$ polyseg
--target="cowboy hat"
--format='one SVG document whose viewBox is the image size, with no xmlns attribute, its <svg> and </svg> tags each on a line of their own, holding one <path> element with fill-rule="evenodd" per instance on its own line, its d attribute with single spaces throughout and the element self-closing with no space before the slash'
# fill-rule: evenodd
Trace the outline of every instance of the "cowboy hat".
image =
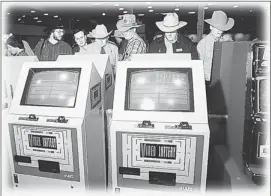
<svg viewBox="0 0 271 196">
<path fill-rule="evenodd" d="M 109 36 L 112 32 L 112 29 L 108 34 L 107 28 L 102 24 L 100 25 L 98 25 L 94 28 L 96 29 L 91 30 L 93 31 L 91 32 L 87 35 L 88 37 L 101 39 Z"/>
<path fill-rule="evenodd" d="M 206 22 L 219 30 L 224 31 L 230 30 L 234 25 L 234 19 L 232 18 L 228 18 L 226 14 L 222 11 L 214 11 L 212 15 L 212 18 L 210 19 L 206 19 L 205 22 Z"/>
<path fill-rule="evenodd" d="M 127 31 L 132 28 L 136 28 L 141 26 L 143 25 L 138 25 L 136 22 L 136 18 L 134 14 L 124 14 L 123 17 L 122 21 L 124 22 L 121 22 L 118 24 L 117 25 L 118 30 L 121 31 Z"/>
<path fill-rule="evenodd" d="M 113 35 L 111 36 L 114 37 L 124 38 L 124 33 L 123 32 L 118 30 L 118 28 L 119 30 L 123 23 L 123 20 L 119 20 L 116 24 L 117 30 L 115 30 Z"/>
<path fill-rule="evenodd" d="M 187 24 L 187 22 L 181 21 L 179 21 L 179 18 L 177 14 L 175 13 L 167 13 L 167 15 L 165 16 L 163 21 L 156 22 L 157 27 L 162 31 L 165 32 L 172 32 L 177 30 L 183 27 Z"/>
<path fill-rule="evenodd" d="M 124 38 L 124 32 L 117 30 L 115 30 L 113 35 L 111 36 L 114 37 Z"/>
</svg>

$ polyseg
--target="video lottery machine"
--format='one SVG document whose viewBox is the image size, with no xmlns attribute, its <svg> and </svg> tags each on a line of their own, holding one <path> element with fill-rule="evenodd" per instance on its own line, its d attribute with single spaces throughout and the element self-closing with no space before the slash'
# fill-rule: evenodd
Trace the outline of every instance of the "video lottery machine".
<svg viewBox="0 0 271 196">
<path fill-rule="evenodd" d="M 97 70 L 93 64 L 81 62 L 31 62 L 23 65 L 9 113 L 9 121 L 8 121 L 10 137 L 10 161 L 14 186 L 19 188 L 34 187 L 42 187 L 73 189 L 94 189 L 98 188 L 102 189 L 106 189 L 105 143 L 104 138 L 104 112 L 101 104 L 102 93 L 101 88 L 102 80 Z"/>
<path fill-rule="evenodd" d="M 134 190 L 162 190 L 204 192 L 206 187 L 206 180 L 208 159 L 209 139 L 210 132 L 208 123 L 204 75 L 202 61 L 192 60 L 182 61 L 141 61 L 119 62 L 116 79 L 112 121 L 110 126 L 112 169 L 112 181 L 113 191 L 118 192 L 122 192 Z"/>
</svg>

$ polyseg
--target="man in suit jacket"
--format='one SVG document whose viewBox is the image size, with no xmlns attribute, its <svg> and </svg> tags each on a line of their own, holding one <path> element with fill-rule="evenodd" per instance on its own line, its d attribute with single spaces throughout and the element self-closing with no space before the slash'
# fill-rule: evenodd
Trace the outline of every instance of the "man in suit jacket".
<svg viewBox="0 0 271 196">
<path fill-rule="evenodd" d="M 179 33 L 178 34 L 178 30 L 188 24 L 184 21 L 179 21 L 179 16 L 175 13 L 168 13 L 165 17 L 163 21 L 160 21 L 156 22 L 157 27 L 165 34 L 163 36 L 154 40 L 150 45 L 148 53 L 170 53 L 168 54 L 177 53 L 191 53 L 191 57 L 195 60 L 198 59 L 198 55 L 196 47 L 190 39 Z"/>
<path fill-rule="evenodd" d="M 86 48 L 88 54 L 108 54 L 111 65 L 115 73 L 116 69 L 116 65 L 118 60 L 118 49 L 117 45 L 113 42 L 109 41 L 109 36 L 112 32 L 113 31 L 108 32 L 106 27 L 102 24 L 103 25 L 97 25 L 95 29 L 91 31 L 89 35 L 88 33 L 88 36 L 94 38 L 94 42 L 90 44 L 87 45 Z M 80 55 L 80 51 L 79 53 L 75 53 Z M 87 52 L 83 53 L 86 54 L 86 53 Z"/>
</svg>

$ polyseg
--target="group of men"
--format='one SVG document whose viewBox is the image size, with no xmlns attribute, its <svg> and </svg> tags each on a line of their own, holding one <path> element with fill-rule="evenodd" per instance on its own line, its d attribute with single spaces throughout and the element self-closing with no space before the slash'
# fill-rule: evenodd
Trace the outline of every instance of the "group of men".
<svg viewBox="0 0 271 196">
<path fill-rule="evenodd" d="M 132 54 L 151 53 L 191 53 L 192 59 L 201 59 L 204 63 L 204 73 L 206 82 L 210 81 L 214 42 L 219 41 L 224 31 L 230 30 L 234 25 L 234 20 L 230 18 L 222 11 L 214 11 L 212 16 L 213 17 L 204 21 L 210 25 L 210 33 L 206 36 L 196 45 L 187 37 L 177 32 L 181 28 L 188 24 L 187 22 L 181 21 L 176 13 L 169 13 L 164 17 L 163 21 L 156 22 L 157 27 L 164 33 L 164 35 L 152 41 L 148 48 L 147 47 L 145 42 L 137 33 L 136 29 L 142 25 L 137 24 L 135 15 L 131 14 L 125 14 L 117 23 L 117 29 L 114 33 L 117 43 L 109 41 L 109 37 L 113 31 L 108 32 L 107 28 L 103 24 L 99 25 L 88 34 L 83 30 L 76 30 L 73 35 L 77 46 L 72 49 L 70 45 L 62 40 L 63 36 L 65 33 L 63 26 L 58 26 L 51 30 L 48 38 L 40 40 L 36 46 L 34 52 L 40 61 L 55 61 L 59 55 L 69 55 L 73 54 L 77 55 L 96 54 L 108 54 L 112 66 L 115 70 L 118 61 L 125 61 L 131 59 Z M 29 55 L 23 50 L 23 45 L 14 39 L 14 36 L 10 36 L 6 41 L 7 48 L 13 55 Z M 88 41 L 88 37 L 94 40 L 95 41 Z"/>
</svg>

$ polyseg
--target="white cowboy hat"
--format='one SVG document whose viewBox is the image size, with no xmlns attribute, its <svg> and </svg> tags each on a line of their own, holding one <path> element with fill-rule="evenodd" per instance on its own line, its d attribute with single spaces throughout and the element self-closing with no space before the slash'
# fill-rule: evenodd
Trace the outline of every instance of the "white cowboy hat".
<svg viewBox="0 0 271 196">
<path fill-rule="evenodd" d="M 157 27 L 162 31 L 165 32 L 172 32 L 177 30 L 185 26 L 186 24 L 187 26 L 187 22 L 181 21 L 179 21 L 179 18 L 177 14 L 175 13 L 168 13 L 164 18 L 164 20 L 162 21 L 156 22 Z"/>
<path fill-rule="evenodd" d="M 124 38 L 124 32 L 117 30 L 115 30 L 113 35 L 111 36 L 114 37 Z"/>
<path fill-rule="evenodd" d="M 111 36 L 113 37 L 117 37 L 124 38 L 124 32 L 118 30 L 119 28 L 120 30 L 120 28 L 123 24 L 123 20 L 119 20 L 116 24 L 117 30 L 115 30 L 113 35 Z"/>
<path fill-rule="evenodd" d="M 123 25 L 124 22 L 122 18 L 121 20 L 119 20 L 116 24 L 117 29 L 120 29 Z"/>
<path fill-rule="evenodd" d="M 228 18 L 226 14 L 222 11 L 214 11 L 212 15 L 212 17 L 211 19 L 207 19 L 204 21 L 211 25 L 218 29 L 218 30 L 225 31 L 230 30 L 234 25 L 234 19 L 232 18 Z"/>
<path fill-rule="evenodd" d="M 123 32 L 127 31 L 132 28 L 136 28 L 141 26 L 143 25 L 138 25 L 136 22 L 136 18 L 134 14 L 124 14 L 123 17 L 122 21 L 124 22 L 119 22 L 119 24 L 117 24 L 117 27 L 119 31 L 125 31 Z"/>
<path fill-rule="evenodd" d="M 91 32 L 87 35 L 89 37 L 101 39 L 109 36 L 112 32 L 112 29 L 108 34 L 107 28 L 102 24 L 101 25 L 97 25 L 95 28 L 95 29 L 91 30 L 93 31 Z"/>
</svg>

